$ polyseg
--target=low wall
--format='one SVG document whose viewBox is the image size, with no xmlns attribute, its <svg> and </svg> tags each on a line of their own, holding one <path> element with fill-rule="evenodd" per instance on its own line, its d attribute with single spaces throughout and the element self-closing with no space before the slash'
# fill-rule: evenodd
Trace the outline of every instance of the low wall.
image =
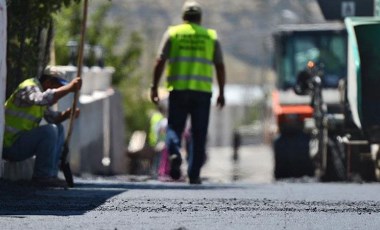
<svg viewBox="0 0 380 230">
<path fill-rule="evenodd" d="M 250 121 L 249 114 L 251 113 L 253 106 L 263 99 L 263 89 L 257 86 L 251 85 L 242 85 L 226 84 L 225 89 L 225 95 L 226 105 L 222 110 L 216 106 L 216 97 L 218 94 L 218 89 L 214 85 L 212 103 L 210 113 L 210 117 L 208 129 L 207 147 L 224 146 L 231 146 L 233 141 L 233 133 L 249 120 L 251 123 L 255 121 Z M 261 134 L 255 135 L 260 136 Z M 256 139 L 260 137 L 255 137 Z"/>
<path fill-rule="evenodd" d="M 94 67 L 89 69 L 85 67 L 82 76 L 83 83 L 79 100 L 78 107 L 81 111 L 79 118 L 75 120 L 73 132 L 70 141 L 70 149 L 69 154 L 71 167 L 74 174 L 81 174 L 85 173 L 94 174 L 122 174 L 127 172 L 127 161 L 125 153 L 125 144 L 124 121 L 122 109 L 122 99 L 119 93 L 111 87 L 111 79 L 114 68 L 104 68 Z M 59 101 L 57 110 L 63 110 L 71 106 L 74 95 L 68 95 Z M 67 80 L 73 79 L 76 75 L 76 67 L 63 66 L 62 68 L 68 73 Z M 68 128 L 68 121 L 63 124 Z"/>
</svg>

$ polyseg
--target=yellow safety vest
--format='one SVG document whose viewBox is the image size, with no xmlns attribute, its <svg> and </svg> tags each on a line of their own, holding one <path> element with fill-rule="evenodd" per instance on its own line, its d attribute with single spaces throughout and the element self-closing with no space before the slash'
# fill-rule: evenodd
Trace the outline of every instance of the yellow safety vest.
<svg viewBox="0 0 380 230">
<path fill-rule="evenodd" d="M 23 132 L 28 131 L 36 127 L 38 127 L 40 122 L 43 117 L 44 113 L 48 106 L 42 106 L 34 105 L 22 107 L 15 105 L 14 102 L 15 95 L 22 89 L 28 86 L 37 86 L 42 88 L 37 78 L 32 78 L 26 80 L 22 82 L 5 103 L 5 116 L 4 139 L 4 147 L 10 147 L 19 136 Z"/>
<path fill-rule="evenodd" d="M 215 30 L 205 28 L 197 24 L 189 23 L 179 25 L 170 27 L 169 28 L 169 35 L 171 44 L 167 71 L 167 85 L 169 90 L 192 90 L 206 92 L 211 92 L 212 90 L 213 63 L 215 44 L 217 38 L 217 34 Z"/>
</svg>

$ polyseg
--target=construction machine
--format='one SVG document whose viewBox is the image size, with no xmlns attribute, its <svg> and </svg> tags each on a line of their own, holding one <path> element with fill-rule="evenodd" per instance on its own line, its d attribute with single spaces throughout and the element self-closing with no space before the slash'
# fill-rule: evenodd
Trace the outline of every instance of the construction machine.
<svg viewBox="0 0 380 230">
<path fill-rule="evenodd" d="M 339 22 L 331 23 L 300 25 L 282 25 L 274 32 L 275 50 L 275 68 L 277 75 L 277 84 L 272 97 L 273 109 L 279 133 L 273 142 L 275 161 L 275 168 L 274 173 L 276 178 L 308 176 L 316 175 L 324 181 L 339 180 L 351 180 L 356 178 L 373 181 L 378 179 L 380 164 L 379 148 L 380 138 L 380 87 L 380 64 L 380 20 L 373 17 L 353 17 L 345 19 L 345 24 Z"/>
<path fill-rule="evenodd" d="M 321 67 L 324 72 L 324 76 L 320 81 L 321 94 L 323 94 L 325 110 L 329 113 L 342 113 L 341 99 L 339 89 L 339 85 L 342 79 L 346 78 L 347 56 L 347 33 L 342 23 L 325 23 L 321 24 L 307 24 L 285 25 L 279 26 L 273 35 L 275 44 L 275 68 L 277 76 L 276 90 L 272 94 L 273 111 L 278 129 L 278 133 L 273 143 L 275 158 L 275 178 L 292 177 L 297 177 L 305 175 L 313 176 L 315 172 L 315 167 L 319 167 L 312 160 L 318 156 L 315 146 L 319 144 L 314 137 L 317 134 L 309 127 L 312 122 L 315 115 L 313 106 L 311 102 L 311 96 L 308 94 L 294 91 L 297 84 L 297 76 L 302 74 L 307 66 L 308 62 L 312 62 Z"/>
</svg>

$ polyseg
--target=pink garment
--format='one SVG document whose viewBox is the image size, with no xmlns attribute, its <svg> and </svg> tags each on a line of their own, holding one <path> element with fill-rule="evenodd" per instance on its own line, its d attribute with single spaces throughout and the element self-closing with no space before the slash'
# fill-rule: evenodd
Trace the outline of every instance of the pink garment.
<svg viewBox="0 0 380 230">
<path fill-rule="evenodd" d="M 169 153 L 167 148 L 165 146 L 163 150 L 162 149 L 161 157 L 159 165 L 158 173 L 159 177 L 168 177 L 170 178 L 169 174 L 170 170 Z"/>
</svg>

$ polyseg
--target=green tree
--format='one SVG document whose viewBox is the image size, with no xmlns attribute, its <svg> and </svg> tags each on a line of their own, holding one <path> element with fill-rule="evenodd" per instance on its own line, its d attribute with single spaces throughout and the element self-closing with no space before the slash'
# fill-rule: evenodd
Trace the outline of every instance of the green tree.
<svg viewBox="0 0 380 230">
<path fill-rule="evenodd" d="M 149 100 L 147 94 L 144 94 L 147 88 L 143 81 L 143 73 L 139 64 L 139 60 L 142 53 L 142 39 L 138 33 L 132 33 L 128 44 L 127 51 L 118 62 L 121 69 L 120 75 L 115 75 L 115 81 L 119 90 L 121 91 L 124 99 L 124 111 L 126 123 L 129 127 L 128 136 L 135 130 L 143 130 L 148 131 L 149 125 L 149 118 L 148 111 L 152 109 L 152 104 Z"/>
<path fill-rule="evenodd" d="M 8 39 L 7 46 L 7 85 L 6 96 L 8 97 L 21 81 L 32 76 L 37 76 L 45 65 L 49 62 L 50 44 L 53 38 L 53 30 L 52 15 L 57 12 L 63 7 L 68 6 L 74 2 L 80 2 L 80 0 L 56 0 L 52 1 L 36 0 L 7 0 L 8 26 L 7 35 Z"/>
<path fill-rule="evenodd" d="M 125 115 L 127 139 L 129 138 L 132 132 L 136 130 L 147 130 L 149 121 L 148 110 L 153 107 L 147 96 L 142 93 L 146 90 L 146 86 L 142 82 L 144 76 L 140 61 L 142 53 L 143 41 L 140 35 L 136 32 L 132 33 L 127 42 L 122 40 L 122 24 L 118 21 L 111 23 L 107 22 L 107 16 L 112 6 L 110 2 L 102 5 L 88 15 L 88 19 L 86 35 L 86 43 L 92 47 L 100 45 L 104 51 L 104 59 L 105 65 L 114 67 L 115 71 L 112 77 L 112 82 L 115 88 L 120 91 L 123 97 L 123 110 Z M 56 27 L 55 38 L 56 64 L 61 65 L 66 65 L 69 61 L 70 56 L 69 51 L 66 45 L 69 40 L 73 40 L 79 42 L 79 36 L 80 32 L 77 28 L 80 20 L 80 5 L 74 4 L 69 8 L 63 9 L 60 13 L 55 16 L 54 20 Z M 97 64 L 92 51 L 86 63 L 89 67 Z"/>
</svg>

